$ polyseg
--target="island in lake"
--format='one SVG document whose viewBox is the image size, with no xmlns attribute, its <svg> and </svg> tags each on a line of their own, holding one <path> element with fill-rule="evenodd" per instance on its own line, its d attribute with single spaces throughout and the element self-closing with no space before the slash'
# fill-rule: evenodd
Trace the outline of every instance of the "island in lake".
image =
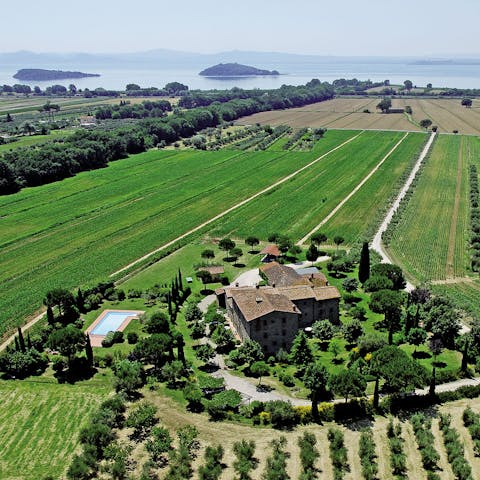
<svg viewBox="0 0 480 480">
<path fill-rule="evenodd" d="M 91 77 L 100 77 L 99 74 L 86 73 L 75 71 L 47 70 L 48 69 L 21 69 L 12 77 L 19 80 L 28 81 L 45 81 L 54 80 L 75 79 Z"/>
<path fill-rule="evenodd" d="M 256 76 L 279 75 L 279 72 L 275 70 L 272 71 L 260 69 L 250 66 L 240 64 L 236 63 L 221 63 L 214 66 L 208 68 L 200 72 L 199 75 L 203 76 L 220 77 Z"/>
</svg>

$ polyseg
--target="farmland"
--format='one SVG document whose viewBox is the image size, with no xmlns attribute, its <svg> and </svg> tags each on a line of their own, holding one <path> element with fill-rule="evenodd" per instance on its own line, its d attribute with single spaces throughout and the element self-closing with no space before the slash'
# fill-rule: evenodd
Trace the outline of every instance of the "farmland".
<svg viewBox="0 0 480 480">
<path fill-rule="evenodd" d="M 352 131 L 329 132 L 313 152 L 270 152 L 240 153 L 236 151 L 206 152 L 165 152 L 153 151 L 111 164 L 108 168 L 94 172 L 87 172 L 61 182 L 23 191 L 0 199 L 0 208 L 2 212 L 0 237 L 2 270 L 0 280 L 0 289 L 8 294 L 2 295 L 0 320 L 2 332 L 21 322 L 26 315 L 38 308 L 46 291 L 60 285 L 70 288 L 105 278 L 109 274 L 156 247 L 162 245 L 243 199 L 294 171 L 353 136 Z M 388 145 L 388 133 L 384 141 L 386 149 Z"/>
<path fill-rule="evenodd" d="M 392 108 L 404 108 L 407 104 L 413 108 L 412 121 L 404 114 L 381 114 L 376 108 L 380 98 L 361 98 L 336 98 L 331 100 L 294 109 L 258 113 L 238 120 L 238 124 L 246 125 L 255 123 L 277 125 L 286 124 L 295 128 L 306 127 L 316 127 L 362 129 L 421 131 L 419 124 L 420 120 L 427 118 L 431 119 L 434 125 L 438 126 L 440 132 L 452 133 L 456 129 L 462 134 L 480 135 L 480 100 L 474 100 L 471 108 L 462 107 L 459 99 L 427 99 L 407 98 L 393 99 Z M 363 113 L 367 108 L 371 113 Z"/>
<path fill-rule="evenodd" d="M 54 379 L 51 384 L 45 379 L 34 381 L 0 381 L 0 396 L 3 400 L 0 415 L 0 475 L 3 480 L 21 480 L 45 478 L 49 474 L 58 479 L 64 472 L 69 460 L 77 448 L 77 435 L 86 419 L 96 408 L 109 391 L 109 386 L 97 381 L 89 386 L 75 385 L 58 385 Z"/>
<path fill-rule="evenodd" d="M 435 143 L 430 156 L 427 160 L 422 174 L 399 224 L 394 230 L 390 248 L 394 260 L 406 270 L 414 278 L 420 281 L 435 280 L 444 280 L 448 278 L 462 277 L 466 275 L 469 261 L 467 248 L 468 232 L 468 162 L 472 149 L 478 142 L 477 138 L 469 137 L 440 136 Z"/>
<path fill-rule="evenodd" d="M 364 132 L 361 136 L 343 148 L 325 158 L 322 162 L 266 195 L 259 198 L 218 222 L 212 233 L 220 235 L 234 235 L 242 237 L 254 234 L 264 238 L 274 231 L 284 232 L 298 240 L 312 229 L 335 208 L 340 201 L 368 174 L 403 136 L 401 133 L 375 132 Z M 385 202 L 390 195 L 392 186 L 410 162 L 411 158 L 420 148 L 424 140 L 424 135 L 411 135 L 399 145 L 400 152 L 396 151 L 392 156 L 359 191 L 357 195 L 372 197 L 372 191 L 376 189 L 377 200 L 381 199 Z M 364 232 L 370 218 L 375 209 L 375 202 L 368 209 L 362 210 L 362 216 L 345 232 L 342 223 L 337 228 L 335 216 L 329 224 L 329 230 L 332 234 L 345 235 L 348 241 L 358 240 Z M 377 190 L 380 183 L 384 183 L 382 190 Z M 348 203 L 345 208 L 349 213 L 351 207 Z M 342 216 L 340 222 L 350 214 L 346 212 L 346 217 Z M 355 203 L 354 197 L 350 200 Z"/>
</svg>

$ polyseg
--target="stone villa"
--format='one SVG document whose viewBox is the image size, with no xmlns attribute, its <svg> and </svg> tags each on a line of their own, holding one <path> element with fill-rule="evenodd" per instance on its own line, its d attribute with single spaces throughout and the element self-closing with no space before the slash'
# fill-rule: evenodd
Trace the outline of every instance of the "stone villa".
<svg viewBox="0 0 480 480">
<path fill-rule="evenodd" d="M 327 319 L 334 323 L 339 323 L 339 305 L 340 295 L 336 287 L 328 285 L 326 278 L 315 268 L 310 268 L 298 270 L 273 262 L 260 268 L 260 273 L 268 282 L 268 286 L 241 287 L 233 286 L 216 290 L 219 305 L 227 309 L 227 314 L 240 338 L 244 340 L 248 338 L 257 341 L 268 353 L 277 352 L 280 348 L 289 349 L 299 329 L 303 329 L 310 326 L 317 320 Z"/>
</svg>

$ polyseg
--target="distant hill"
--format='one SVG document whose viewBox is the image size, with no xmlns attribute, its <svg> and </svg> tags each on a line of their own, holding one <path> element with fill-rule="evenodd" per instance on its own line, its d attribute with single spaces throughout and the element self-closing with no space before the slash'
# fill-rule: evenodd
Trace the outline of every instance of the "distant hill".
<svg viewBox="0 0 480 480">
<path fill-rule="evenodd" d="M 75 79 L 91 77 L 99 77 L 99 74 L 84 73 L 76 71 L 47 70 L 45 69 L 20 69 L 13 77 L 13 78 L 24 81 L 47 81 L 54 80 Z"/>
<path fill-rule="evenodd" d="M 279 72 L 275 70 L 270 71 L 256 68 L 251 66 L 244 65 L 236 63 L 221 63 L 203 70 L 198 74 L 203 76 L 222 77 L 252 76 L 279 75 Z"/>
</svg>

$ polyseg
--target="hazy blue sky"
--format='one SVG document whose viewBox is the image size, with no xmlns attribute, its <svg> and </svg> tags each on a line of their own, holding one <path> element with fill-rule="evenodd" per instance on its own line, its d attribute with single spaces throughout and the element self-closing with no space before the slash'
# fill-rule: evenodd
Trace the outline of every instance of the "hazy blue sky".
<svg viewBox="0 0 480 480">
<path fill-rule="evenodd" d="M 364 1 L 352 0 L 331 1 L 317 0 L 186 0 L 175 1 L 153 0 L 83 0 L 76 2 L 61 0 L 28 0 L 20 3 L 9 1 L 3 3 L 1 8 L 0 51 L 7 52 L 22 50 L 42 51 L 127 52 L 160 48 L 199 52 L 216 52 L 235 49 L 333 55 L 421 55 L 444 54 L 480 54 L 478 22 L 480 18 L 480 0 L 439 0 L 428 2 L 417 0 L 368 0 Z"/>
</svg>

